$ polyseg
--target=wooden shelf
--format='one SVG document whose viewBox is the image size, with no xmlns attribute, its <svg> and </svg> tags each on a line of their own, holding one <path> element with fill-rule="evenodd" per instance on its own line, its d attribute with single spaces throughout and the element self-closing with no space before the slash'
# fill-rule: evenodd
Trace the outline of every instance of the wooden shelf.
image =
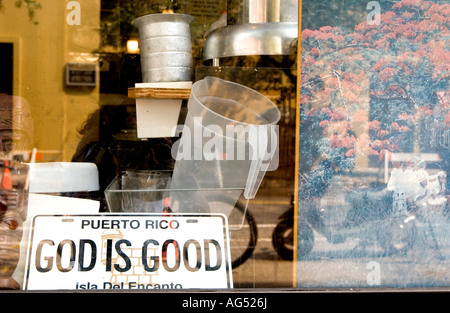
<svg viewBox="0 0 450 313">
<path fill-rule="evenodd" d="M 133 98 L 140 98 L 161 99 L 189 99 L 191 91 L 191 89 L 164 88 L 137 88 L 128 88 L 128 97 Z"/>
</svg>

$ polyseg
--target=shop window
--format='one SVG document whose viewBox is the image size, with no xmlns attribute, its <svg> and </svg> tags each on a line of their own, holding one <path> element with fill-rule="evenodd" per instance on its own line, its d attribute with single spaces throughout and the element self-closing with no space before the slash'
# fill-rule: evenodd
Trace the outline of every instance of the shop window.
<svg viewBox="0 0 450 313">
<path fill-rule="evenodd" d="M 362 288 L 373 290 L 416 288 L 449 288 L 449 178 L 450 121 L 448 24 L 450 7 L 445 0 L 360 1 L 356 0 L 167 0 L 89 0 L 67 1 L 41 0 L 0 1 L 0 288 L 10 289 L 81 289 L 180 289 L 186 286 L 208 289 L 293 289 L 298 292 L 315 288 L 336 290 Z M 168 24 L 144 28 L 135 21 L 146 14 Z M 221 305 L 238 306 L 244 303 L 226 301 Z M 183 307 L 199 305 L 191 299 Z M 262 306 L 267 303 L 258 300 L 252 304 Z"/>
</svg>

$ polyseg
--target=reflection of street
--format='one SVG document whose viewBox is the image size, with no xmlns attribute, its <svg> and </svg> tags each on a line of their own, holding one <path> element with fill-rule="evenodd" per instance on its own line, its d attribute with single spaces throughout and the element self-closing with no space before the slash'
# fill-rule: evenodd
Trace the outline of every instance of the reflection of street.
<svg viewBox="0 0 450 313">
<path fill-rule="evenodd" d="M 447 286 L 450 281 L 448 269 L 450 261 L 450 220 L 444 220 L 434 225 L 433 231 L 440 248 L 437 252 L 433 247 L 433 236 L 424 220 L 418 219 L 416 239 L 412 248 L 404 255 L 386 255 L 373 236 L 367 232 L 361 236 L 354 236 L 341 243 L 331 243 L 327 241 L 326 237 L 314 231 L 315 240 L 313 249 L 307 258 L 295 264 L 289 261 L 282 260 L 277 254 L 272 245 L 272 233 L 280 215 L 288 209 L 290 198 L 278 195 L 274 197 L 262 192 L 250 205 L 258 225 L 258 243 L 255 250 L 250 259 L 233 271 L 234 288 L 264 288 L 319 287 L 335 286 L 356 287 L 374 287 L 378 285 L 369 285 L 368 277 L 373 271 L 371 263 L 379 264 L 380 278 L 380 283 L 389 287 L 410 287 L 417 286 L 416 282 L 420 281 L 424 286 L 439 286 L 439 282 L 445 281 Z M 301 280 L 297 287 L 294 275 L 296 271 Z"/>
<path fill-rule="evenodd" d="M 276 192 L 272 194 L 264 189 L 251 204 L 250 209 L 257 222 L 258 230 L 258 242 L 255 250 L 250 259 L 233 271 L 234 288 L 284 288 L 337 287 L 335 286 L 370 288 L 380 286 L 376 284 L 369 284 L 368 278 L 379 270 L 379 282 L 382 286 L 391 287 L 417 287 L 419 282 L 424 286 L 444 286 L 450 284 L 450 274 L 448 270 L 450 263 L 450 219 L 442 219 L 435 216 L 431 230 L 427 222 L 431 217 L 426 220 L 418 217 L 415 221 L 416 225 L 416 231 L 413 245 L 406 254 L 396 254 L 388 255 L 380 246 L 372 231 L 362 228 L 344 241 L 339 243 L 329 242 L 326 237 L 314 230 L 315 239 L 313 248 L 310 254 L 299 262 L 294 262 L 283 260 L 278 256 L 272 245 L 272 234 L 281 214 L 288 210 L 290 201 L 289 192 Z M 376 224 L 379 229 L 384 230 L 382 225 Z M 439 248 L 435 249 L 435 239 Z M 301 279 L 297 286 L 297 277 Z"/>
<path fill-rule="evenodd" d="M 414 243 L 410 250 L 405 255 L 386 255 L 385 251 L 378 245 L 375 238 L 371 241 L 362 241 L 363 236 L 348 238 L 345 242 L 337 244 L 330 243 L 323 235 L 315 232 L 315 244 L 310 254 L 298 263 L 301 286 L 308 287 L 317 286 L 370 287 L 366 279 L 373 269 L 367 265 L 371 262 L 379 263 L 380 285 L 388 287 L 412 287 L 425 286 L 432 287 L 447 286 L 450 282 L 450 274 L 448 270 L 450 261 L 450 219 L 435 218 L 433 225 L 422 219 L 418 219 Z"/>
<path fill-rule="evenodd" d="M 256 199 L 251 201 L 249 207 L 256 220 L 258 229 L 258 240 L 256 248 L 251 257 L 245 263 L 233 270 L 233 280 L 235 288 L 293 288 L 293 283 L 294 270 L 292 261 L 282 260 L 278 255 L 272 245 L 272 233 L 276 225 L 279 221 L 279 216 L 289 209 L 291 198 L 290 190 L 274 190 L 272 191 L 263 189 L 258 191 Z"/>
<path fill-rule="evenodd" d="M 309 287 L 313 286 L 370 287 L 374 282 L 368 283 L 367 277 L 377 272 L 379 279 L 375 285 L 396 287 L 409 286 L 444 286 L 450 283 L 450 274 L 447 269 L 450 262 L 450 217 L 445 206 L 442 201 L 437 202 L 442 196 L 438 188 L 430 189 L 434 185 L 429 183 L 430 196 L 426 202 L 418 202 L 426 184 L 421 183 L 422 189 L 418 188 L 421 177 L 411 170 L 399 170 L 397 174 L 404 174 L 404 180 L 389 181 L 388 188 L 379 183 L 365 188 L 362 183 L 367 183 L 364 177 L 334 177 L 327 190 L 326 194 L 315 202 L 311 201 L 300 201 L 300 216 L 313 230 L 313 236 L 309 237 L 313 244 L 312 250 L 308 254 L 300 256 L 298 266 L 298 277 L 301 286 Z M 439 174 L 427 176 L 428 181 L 433 182 L 439 180 Z M 376 263 L 376 271 L 372 265 Z"/>
<path fill-rule="evenodd" d="M 272 196 L 268 193 L 261 192 L 250 206 L 258 225 L 258 244 L 251 258 L 239 267 L 233 270 L 234 288 L 291 288 L 296 284 L 295 271 L 301 279 L 298 287 L 330 287 L 334 286 L 355 287 L 377 287 L 368 283 L 368 278 L 374 271 L 370 264 L 379 264 L 380 284 L 389 287 L 411 287 L 418 286 L 417 281 L 426 286 L 444 286 L 450 283 L 450 274 L 448 270 L 450 261 L 450 219 L 429 216 L 428 219 L 417 218 L 414 244 L 406 254 L 388 255 L 382 249 L 371 231 L 360 231 L 359 235 L 353 235 L 341 243 L 330 243 L 324 235 L 314 231 L 315 239 L 313 249 L 306 258 L 295 264 L 289 261 L 283 260 L 278 256 L 272 245 L 272 233 L 280 215 L 289 208 L 289 196 Z M 433 218 L 433 224 L 426 223 Z M 439 248 L 435 248 L 436 241 Z"/>
</svg>

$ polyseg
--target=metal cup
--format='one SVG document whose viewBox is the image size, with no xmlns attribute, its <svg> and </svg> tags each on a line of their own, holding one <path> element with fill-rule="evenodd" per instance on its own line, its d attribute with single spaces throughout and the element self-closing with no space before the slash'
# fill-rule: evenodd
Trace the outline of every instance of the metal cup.
<svg viewBox="0 0 450 313">
<path fill-rule="evenodd" d="M 150 14 L 134 19 L 133 24 L 138 28 L 139 32 L 142 78 L 144 82 L 160 82 L 183 81 L 190 81 L 192 76 L 192 64 L 193 64 L 191 39 L 190 32 L 190 23 L 194 20 L 192 16 L 184 14 Z"/>
</svg>

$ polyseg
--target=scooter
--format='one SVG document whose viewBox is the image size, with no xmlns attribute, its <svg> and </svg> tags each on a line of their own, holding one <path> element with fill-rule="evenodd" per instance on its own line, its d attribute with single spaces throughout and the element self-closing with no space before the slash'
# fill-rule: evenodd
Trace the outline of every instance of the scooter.
<svg viewBox="0 0 450 313">
<path fill-rule="evenodd" d="M 329 243 L 336 244 L 343 243 L 349 238 L 359 237 L 364 240 L 375 239 L 384 252 L 389 255 L 406 253 L 413 245 L 416 233 L 415 216 L 413 210 L 406 206 L 403 211 L 398 209 L 394 192 L 385 189 L 380 190 L 360 189 L 349 192 L 344 196 L 348 207 L 345 218 L 340 223 L 334 223 L 326 212 L 331 208 L 321 207 L 319 198 L 300 200 L 299 205 L 297 223 L 297 234 L 298 258 L 301 259 L 309 256 L 315 241 L 314 231 L 324 236 Z M 292 260 L 294 255 L 294 227 L 294 204 L 282 215 L 272 234 L 272 243 L 279 256 L 286 260 Z"/>
</svg>

